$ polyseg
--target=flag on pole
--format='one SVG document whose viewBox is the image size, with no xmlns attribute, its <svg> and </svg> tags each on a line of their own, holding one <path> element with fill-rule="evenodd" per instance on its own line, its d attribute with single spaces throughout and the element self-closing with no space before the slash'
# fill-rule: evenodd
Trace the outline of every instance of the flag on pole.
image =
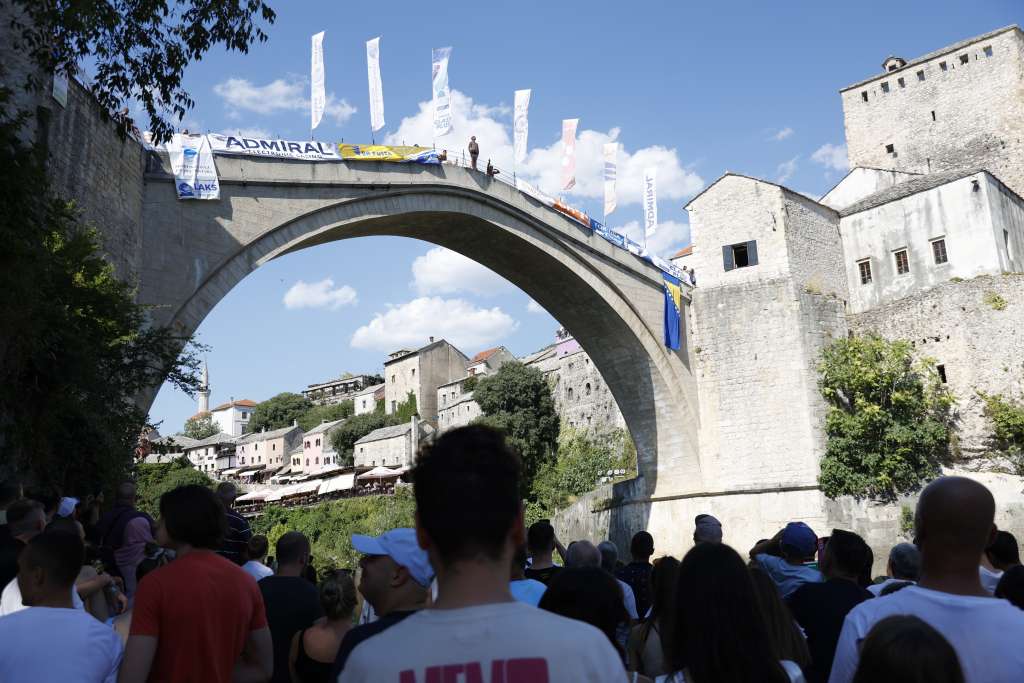
<svg viewBox="0 0 1024 683">
<path fill-rule="evenodd" d="M 572 189 L 575 185 L 575 171 L 576 161 L 575 152 L 576 132 L 579 119 L 565 119 L 563 123 L 562 139 L 563 145 L 562 168 L 562 189 L 566 191 Z"/>
<path fill-rule="evenodd" d="M 651 167 L 644 170 L 644 184 L 643 191 L 644 213 L 644 233 L 645 239 L 652 236 L 656 233 L 658 225 L 656 188 L 656 168 Z"/>
<path fill-rule="evenodd" d="M 385 124 L 383 96 L 379 54 L 379 48 L 380 36 L 366 42 L 368 72 L 371 130 L 375 132 L 383 128 Z"/>
<path fill-rule="evenodd" d="M 531 95 L 531 89 L 515 90 L 514 97 L 514 160 L 518 163 L 523 162 L 527 155 L 528 129 L 528 111 Z"/>
<path fill-rule="evenodd" d="M 434 136 L 439 137 L 450 133 L 452 129 L 452 122 L 451 99 L 448 78 L 448 68 L 452 47 L 433 49 L 432 54 L 433 123 Z"/>
<path fill-rule="evenodd" d="M 604 168 L 604 216 L 606 217 L 614 211 L 617 205 L 616 188 L 617 166 L 617 156 L 618 142 L 607 143 L 603 146 Z"/>
<path fill-rule="evenodd" d="M 666 347 L 675 350 L 681 349 L 681 330 L 682 290 L 680 280 L 668 273 L 663 272 L 664 304 L 664 319 L 663 340 Z"/>
<path fill-rule="evenodd" d="M 322 120 L 326 102 L 325 87 L 325 75 L 323 55 L 323 44 L 324 32 L 322 31 L 312 36 L 311 67 L 311 130 L 316 128 Z"/>
</svg>

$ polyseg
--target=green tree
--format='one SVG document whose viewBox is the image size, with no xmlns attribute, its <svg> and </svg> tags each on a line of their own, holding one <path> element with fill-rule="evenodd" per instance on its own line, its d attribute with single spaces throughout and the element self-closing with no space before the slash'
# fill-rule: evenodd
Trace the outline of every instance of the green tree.
<svg viewBox="0 0 1024 683">
<path fill-rule="evenodd" d="M 315 405 L 308 409 L 298 420 L 299 427 L 304 431 L 308 431 L 324 422 L 331 422 L 348 418 L 352 416 L 354 412 L 354 401 L 350 400 L 346 400 L 339 403 L 326 405 Z"/>
<path fill-rule="evenodd" d="M 17 49 L 29 54 L 46 74 L 55 72 L 74 73 L 77 64 L 90 63 L 90 89 L 105 111 L 126 131 L 132 126 L 127 111 L 132 101 L 139 101 L 150 118 L 149 127 L 159 141 L 168 138 L 194 102 L 182 85 L 185 70 L 213 48 L 221 46 L 227 50 L 247 53 L 252 44 L 268 39 L 261 24 L 272 24 L 276 18 L 273 10 L 262 0 L 216 0 L 209 2 L 197 0 L 110 0 L 104 2 L 13 0 L 22 12 L 22 19 L 12 26 Z"/>
<path fill-rule="evenodd" d="M 266 429 L 271 430 L 290 426 L 306 414 L 314 406 L 308 399 L 300 394 L 289 392 L 282 392 L 269 399 L 258 404 L 253 411 L 249 423 L 249 431 L 253 433 Z"/>
<path fill-rule="evenodd" d="M 516 362 L 509 362 L 502 365 L 496 373 L 480 378 L 474 391 L 474 399 L 479 405 L 484 415 L 476 421 L 502 431 L 512 446 L 518 450 L 522 457 L 524 474 L 523 483 L 523 495 L 530 495 L 533 481 L 544 464 L 552 462 L 555 458 L 559 428 L 559 420 L 556 414 L 550 388 L 539 370 Z"/>
<path fill-rule="evenodd" d="M 994 449 L 1009 460 L 1014 468 L 1015 474 L 1024 476 L 1024 399 L 1014 399 L 1003 396 L 978 392 L 985 405 L 984 410 L 985 414 L 992 422 L 994 429 L 992 444 Z"/>
<path fill-rule="evenodd" d="M 556 460 L 543 464 L 534 480 L 530 498 L 533 516 L 537 518 L 550 517 L 558 510 L 571 504 L 577 497 L 594 489 L 602 478 L 610 471 L 625 470 L 628 477 L 636 474 L 636 449 L 628 433 L 623 430 L 615 430 L 607 434 L 597 435 L 570 427 L 562 429 L 559 435 Z"/>
<path fill-rule="evenodd" d="M 212 416 L 208 411 L 189 418 L 184 424 L 183 431 L 184 435 L 197 440 L 201 440 L 219 433 L 219 427 L 213 420 Z"/>
<path fill-rule="evenodd" d="M 163 494 L 180 486 L 195 484 L 212 487 L 214 483 L 207 475 L 195 469 L 186 457 L 182 457 L 168 463 L 154 464 L 140 464 L 137 468 L 136 476 L 137 492 L 137 504 L 138 508 L 156 518 L 159 512 L 159 500 Z"/>
<path fill-rule="evenodd" d="M 914 359 L 911 343 L 904 341 L 889 341 L 876 336 L 841 338 L 824 349 L 820 366 L 820 391 L 829 405 L 826 417 L 827 449 L 821 464 L 819 482 L 826 495 L 832 498 L 843 495 L 891 500 L 901 494 L 911 492 L 939 474 L 941 465 L 949 459 L 952 397 L 939 380 L 932 359 Z"/>
<path fill-rule="evenodd" d="M 353 449 L 355 442 L 375 430 L 384 427 L 400 424 L 404 421 L 399 419 L 396 414 L 386 415 L 381 411 L 352 416 L 331 431 L 330 437 L 332 449 L 339 455 L 339 464 L 350 467 L 353 463 Z"/>
</svg>

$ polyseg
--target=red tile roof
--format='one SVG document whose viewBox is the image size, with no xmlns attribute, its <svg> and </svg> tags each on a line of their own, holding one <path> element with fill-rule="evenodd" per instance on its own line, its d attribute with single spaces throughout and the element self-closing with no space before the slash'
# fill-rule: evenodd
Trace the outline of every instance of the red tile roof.
<svg viewBox="0 0 1024 683">
<path fill-rule="evenodd" d="M 682 257 L 692 255 L 693 245 L 688 245 L 680 250 L 670 258 L 674 259 Z"/>
<path fill-rule="evenodd" d="M 480 362 L 485 361 L 500 350 L 500 347 L 497 347 L 482 351 L 475 355 L 471 361 L 471 365 Z"/>
<path fill-rule="evenodd" d="M 231 407 L 244 407 L 253 408 L 257 406 L 257 403 L 251 400 L 244 399 L 242 400 L 238 400 L 222 404 L 212 409 L 212 411 L 218 411 L 227 409 Z"/>
</svg>

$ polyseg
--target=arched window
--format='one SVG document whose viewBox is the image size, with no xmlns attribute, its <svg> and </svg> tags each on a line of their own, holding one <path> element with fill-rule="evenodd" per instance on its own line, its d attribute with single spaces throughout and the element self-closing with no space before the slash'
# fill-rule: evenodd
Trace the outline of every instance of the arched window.
<svg viewBox="0 0 1024 683">
<path fill-rule="evenodd" d="M 321 439 L 317 438 L 316 441 L 316 446 L 320 446 L 321 444 Z"/>
</svg>

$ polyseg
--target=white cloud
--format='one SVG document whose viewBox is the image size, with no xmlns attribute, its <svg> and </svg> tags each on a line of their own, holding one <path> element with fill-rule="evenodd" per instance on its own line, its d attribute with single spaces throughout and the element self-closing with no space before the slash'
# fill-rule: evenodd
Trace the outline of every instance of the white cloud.
<svg viewBox="0 0 1024 683">
<path fill-rule="evenodd" d="M 457 90 L 452 90 L 453 133 L 434 140 L 432 133 L 432 106 L 430 101 L 420 103 L 418 113 L 402 120 L 397 130 L 386 137 L 386 144 L 435 144 L 440 149 L 448 149 L 451 156 L 462 154 L 471 135 L 476 136 L 480 149 L 480 165 L 484 166 L 488 159 L 506 173 L 513 169 L 511 130 L 508 107 L 492 107 L 475 103 L 473 99 Z M 618 139 L 619 129 L 613 128 L 607 132 L 584 129 L 579 132 L 576 147 L 576 186 L 567 193 L 560 193 L 562 145 L 560 138 L 547 146 L 536 146 L 537 140 L 551 139 L 535 127 L 530 132 L 532 148 L 525 162 L 517 165 L 516 172 L 546 192 L 595 199 L 603 197 L 603 144 Z M 657 167 L 659 198 L 677 200 L 693 195 L 704 187 L 704 181 L 695 173 L 683 166 L 676 149 L 655 145 L 631 151 L 620 147 L 618 158 L 618 202 L 619 206 L 640 203 L 643 172 L 646 167 Z"/>
<path fill-rule="evenodd" d="M 468 351 L 491 345 L 516 330 L 519 324 L 498 307 L 488 309 L 477 307 L 463 299 L 444 299 L 440 297 L 421 297 L 397 306 L 389 306 L 387 311 L 378 314 L 367 324 L 357 329 L 351 340 L 351 347 L 389 352 L 399 348 L 416 348 L 427 343 L 430 337 L 443 338 L 458 347 Z"/>
<path fill-rule="evenodd" d="M 674 221 L 659 221 L 658 229 L 654 236 L 647 239 L 647 247 L 648 251 L 668 259 L 684 246 L 690 242 L 690 227 L 688 223 L 681 223 Z M 621 226 L 614 229 L 640 244 L 644 244 L 643 229 L 639 221 L 631 221 Z"/>
<path fill-rule="evenodd" d="M 775 141 L 781 141 L 786 139 L 792 136 L 795 132 L 792 128 L 787 126 L 781 129 L 772 135 L 771 139 Z"/>
<path fill-rule="evenodd" d="M 779 164 L 776 171 L 777 177 L 776 182 L 780 183 L 784 183 L 792 177 L 796 170 L 799 157 L 799 155 Z"/>
<path fill-rule="evenodd" d="M 275 137 L 271 132 L 263 128 L 257 127 L 242 127 L 244 128 L 228 129 L 221 131 L 221 134 L 251 138 L 268 139 Z"/>
<path fill-rule="evenodd" d="M 425 255 L 417 257 L 411 265 L 414 279 L 411 285 L 419 295 L 442 294 L 451 294 L 462 291 L 484 296 L 492 295 L 512 287 L 506 280 L 484 266 L 458 253 L 442 247 L 431 248 Z"/>
<path fill-rule="evenodd" d="M 811 159 L 816 162 L 823 165 L 828 169 L 844 172 L 849 169 L 848 162 L 847 148 L 845 144 L 841 145 L 834 145 L 830 143 L 826 143 L 820 147 L 811 155 Z"/>
<path fill-rule="evenodd" d="M 283 299 L 285 306 L 290 309 L 307 308 L 324 308 L 335 310 L 343 306 L 357 303 L 357 293 L 353 288 L 347 285 L 336 287 L 332 278 L 328 277 L 316 283 L 307 283 L 301 280 L 297 281 L 286 293 Z"/>
<path fill-rule="evenodd" d="M 310 109 L 310 99 L 307 91 L 308 79 L 298 78 L 288 80 L 277 79 L 265 85 L 259 86 L 254 84 L 247 79 L 237 78 L 230 78 L 213 86 L 214 93 L 224 99 L 230 118 L 239 118 L 243 110 L 265 115 L 289 111 L 303 111 L 308 113 Z M 357 110 L 344 99 L 338 100 L 333 93 L 327 96 L 325 114 L 333 119 L 338 125 L 344 124 Z"/>
<path fill-rule="evenodd" d="M 532 299 L 530 299 L 527 305 L 527 312 L 535 314 L 543 314 L 547 311 L 535 301 Z"/>
</svg>

